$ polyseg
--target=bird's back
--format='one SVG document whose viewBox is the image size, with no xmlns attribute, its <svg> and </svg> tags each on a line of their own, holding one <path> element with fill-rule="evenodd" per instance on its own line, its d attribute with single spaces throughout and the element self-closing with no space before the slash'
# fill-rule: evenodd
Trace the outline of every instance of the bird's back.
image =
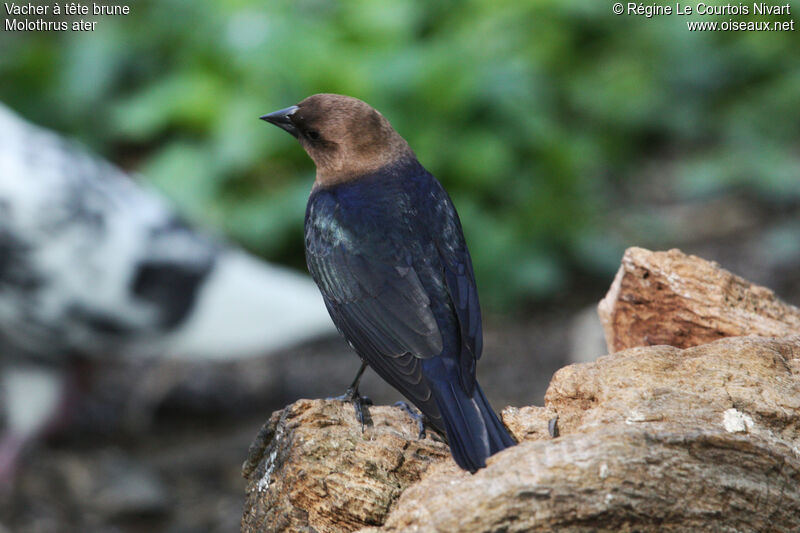
<svg viewBox="0 0 800 533">
<path fill-rule="evenodd" d="M 385 171 L 327 188 L 317 188 L 310 197 L 306 217 L 306 249 L 309 270 L 319 285 L 334 322 L 359 353 L 376 371 L 413 401 L 442 430 L 441 420 L 426 380 L 422 378 L 424 359 L 445 358 L 449 366 L 456 365 L 462 342 L 456 316 L 443 272 L 444 267 L 435 236 L 441 225 L 433 206 L 444 190 L 417 162 L 409 173 Z M 419 297 L 398 296 L 418 293 Z M 474 380 L 474 371 L 467 379 Z M 397 366 L 405 368 L 397 373 Z"/>
</svg>

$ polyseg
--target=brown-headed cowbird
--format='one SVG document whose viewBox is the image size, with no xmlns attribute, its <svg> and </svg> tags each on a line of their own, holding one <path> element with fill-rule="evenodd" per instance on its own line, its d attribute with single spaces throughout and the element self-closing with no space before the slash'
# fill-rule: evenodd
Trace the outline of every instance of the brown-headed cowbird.
<svg viewBox="0 0 800 533">
<path fill-rule="evenodd" d="M 437 430 L 446 434 L 454 460 L 471 473 L 484 466 L 486 457 L 515 444 L 477 384 L 474 370 L 482 349 L 481 315 L 472 265 L 456 210 L 441 184 L 420 164 L 411 148 L 380 113 L 356 98 L 332 94 L 316 94 L 298 104 L 260 117 L 294 135 L 317 166 L 316 179 L 308 202 L 305 220 L 305 246 L 308 269 L 319 287 L 334 323 L 363 361 L 419 408 Z M 355 396 L 363 365 L 351 388 Z"/>
</svg>

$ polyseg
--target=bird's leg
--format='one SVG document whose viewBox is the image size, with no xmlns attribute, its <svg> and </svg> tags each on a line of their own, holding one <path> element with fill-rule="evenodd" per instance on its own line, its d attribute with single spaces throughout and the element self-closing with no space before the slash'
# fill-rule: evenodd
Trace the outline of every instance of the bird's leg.
<svg viewBox="0 0 800 533">
<path fill-rule="evenodd" d="M 372 401 L 367 397 L 361 395 L 358 391 L 359 382 L 367 366 L 363 361 L 353 381 L 346 391 L 344 395 L 334 398 L 338 400 L 352 402 L 353 404 L 356 416 L 361 425 L 362 433 L 364 432 L 365 420 L 364 406 L 372 405 Z"/>
<path fill-rule="evenodd" d="M 421 440 L 425 438 L 425 416 L 415 410 L 404 401 L 398 401 L 393 404 L 393 406 L 398 407 L 406 411 L 417 424 L 418 430 L 418 439 Z"/>
<path fill-rule="evenodd" d="M 351 395 L 353 394 L 358 395 L 358 387 L 361 378 L 368 364 L 362 361 L 361 365 L 353 381 L 346 391 L 345 395 Z"/>
</svg>

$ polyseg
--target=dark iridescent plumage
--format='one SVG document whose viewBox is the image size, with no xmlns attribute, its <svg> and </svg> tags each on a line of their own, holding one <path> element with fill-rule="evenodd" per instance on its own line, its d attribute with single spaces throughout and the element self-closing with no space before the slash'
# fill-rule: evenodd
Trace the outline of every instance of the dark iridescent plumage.
<svg viewBox="0 0 800 533">
<path fill-rule="evenodd" d="M 485 398 L 475 379 L 475 364 L 482 351 L 481 316 L 472 265 L 455 208 L 439 182 L 421 166 L 410 147 L 382 115 L 359 99 L 333 94 L 317 94 L 289 107 L 261 117 L 295 136 L 317 166 L 316 182 L 308 203 L 305 226 L 307 265 L 321 292 L 334 323 L 364 361 L 419 408 L 437 429 L 446 433 L 454 459 L 462 467 L 473 472 L 484 465 L 487 456 L 515 444 Z M 361 370 L 348 393 L 356 398 Z"/>
<path fill-rule="evenodd" d="M 306 215 L 306 250 L 309 270 L 318 284 L 334 322 L 365 362 L 416 405 L 439 430 L 447 433 L 456 461 L 471 472 L 485 465 L 486 457 L 514 443 L 484 398 L 475 378 L 475 362 L 481 356 L 482 336 L 480 310 L 472 266 L 456 212 L 444 188 L 414 159 L 408 158 L 354 180 L 328 187 L 316 187 L 309 200 Z"/>
</svg>

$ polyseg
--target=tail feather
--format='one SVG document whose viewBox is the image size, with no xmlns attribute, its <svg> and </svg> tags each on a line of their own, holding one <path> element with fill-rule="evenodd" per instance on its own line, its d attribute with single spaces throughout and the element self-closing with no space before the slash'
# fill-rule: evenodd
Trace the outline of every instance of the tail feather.
<svg viewBox="0 0 800 533">
<path fill-rule="evenodd" d="M 515 444 L 513 440 L 491 407 L 479 386 L 475 385 L 473 393 L 470 397 L 456 381 L 432 387 L 437 405 L 444 421 L 445 429 L 453 458 L 459 466 L 473 473 L 484 466 L 487 457 Z"/>
<path fill-rule="evenodd" d="M 475 395 L 480 403 L 483 407 L 483 411 L 489 413 L 484 419 L 489 430 L 490 436 L 491 454 L 494 454 L 504 449 L 515 445 L 516 443 L 511 436 L 492 408 L 480 387 L 476 383 Z"/>
</svg>

